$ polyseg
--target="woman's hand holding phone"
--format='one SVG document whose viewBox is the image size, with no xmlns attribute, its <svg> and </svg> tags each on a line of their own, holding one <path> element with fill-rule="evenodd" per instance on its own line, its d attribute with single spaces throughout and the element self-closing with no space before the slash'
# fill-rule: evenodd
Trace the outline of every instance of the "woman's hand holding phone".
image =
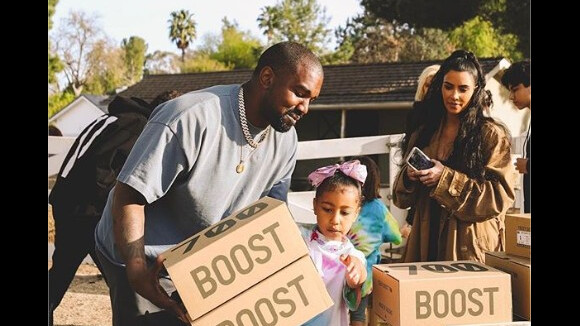
<svg viewBox="0 0 580 326">
<path fill-rule="evenodd" d="M 440 161 L 433 159 L 430 160 L 434 163 L 434 166 L 431 168 L 423 170 L 415 171 L 414 172 L 415 177 L 422 183 L 426 186 L 429 187 L 437 185 L 437 184 L 441 177 L 444 167 L 444 166 Z"/>
</svg>

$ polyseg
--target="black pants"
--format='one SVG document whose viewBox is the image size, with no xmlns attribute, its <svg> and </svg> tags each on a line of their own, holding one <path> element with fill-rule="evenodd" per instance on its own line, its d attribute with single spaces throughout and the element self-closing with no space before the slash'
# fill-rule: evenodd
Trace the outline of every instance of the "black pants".
<svg viewBox="0 0 580 326">
<path fill-rule="evenodd" d="M 49 324 L 52 325 L 52 316 L 53 312 L 60 303 L 70 284 L 79 266 L 88 253 L 104 276 L 104 274 L 95 252 L 94 231 L 99 219 L 94 217 L 66 216 L 59 215 L 58 210 L 53 209 L 55 224 L 55 250 L 52 257 L 52 266 L 48 273 L 49 291 Z"/>
</svg>

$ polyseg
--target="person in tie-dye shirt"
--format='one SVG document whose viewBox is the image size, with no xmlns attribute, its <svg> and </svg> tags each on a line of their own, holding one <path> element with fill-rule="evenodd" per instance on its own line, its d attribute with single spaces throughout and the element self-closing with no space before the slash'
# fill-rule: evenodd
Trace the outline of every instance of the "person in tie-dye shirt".
<svg viewBox="0 0 580 326">
<path fill-rule="evenodd" d="M 372 265 L 380 263 L 381 255 L 379 249 L 380 245 L 386 242 L 391 242 L 395 244 L 400 244 L 402 240 L 398 224 L 380 198 L 379 192 L 380 184 L 380 173 L 377 164 L 370 158 L 366 156 L 354 157 L 367 167 L 367 177 L 362 189 L 364 200 L 363 205 L 358 218 L 354 223 L 347 235 L 355 247 L 365 254 L 367 262 L 367 277 L 363 285 L 362 292 L 371 294 L 372 289 Z M 360 326 L 365 325 L 366 318 L 365 313 L 370 296 L 368 295 L 362 298 L 361 303 L 356 311 L 352 311 L 350 315 L 351 326 Z"/>
<path fill-rule="evenodd" d="M 367 276 L 366 263 L 364 254 L 355 248 L 346 235 L 358 215 L 362 202 L 362 191 L 361 186 L 364 182 L 366 177 L 366 168 L 357 161 L 349 161 L 344 163 L 320 168 L 310 174 L 309 179 L 312 185 L 316 187 L 316 194 L 313 202 L 314 212 L 317 218 L 317 225 L 311 229 L 303 229 L 303 235 L 311 257 L 334 303 L 331 307 L 304 324 L 310 326 L 349 326 L 348 311 L 356 309 L 365 293 L 360 290 Z"/>
</svg>

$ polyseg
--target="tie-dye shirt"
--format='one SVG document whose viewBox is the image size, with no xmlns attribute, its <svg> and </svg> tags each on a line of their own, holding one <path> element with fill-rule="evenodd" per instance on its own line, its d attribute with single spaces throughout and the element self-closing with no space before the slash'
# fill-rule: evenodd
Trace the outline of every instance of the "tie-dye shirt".
<svg viewBox="0 0 580 326">
<path fill-rule="evenodd" d="M 348 313 L 348 309 L 355 310 L 358 306 L 356 291 L 348 287 L 345 276 L 346 270 L 346 266 L 340 261 L 339 257 L 343 254 L 347 254 L 352 255 L 360 259 L 364 263 L 366 262 L 363 253 L 355 248 L 348 238 L 344 236 L 343 241 L 327 240 L 324 235 L 317 231 L 316 226 L 312 229 L 303 226 L 302 233 L 308 247 L 310 255 L 325 285 L 328 292 L 334 303 L 334 305 L 302 325 L 313 326 L 349 326 Z M 367 293 L 361 293 L 363 296 Z"/>
<path fill-rule="evenodd" d="M 380 199 L 377 198 L 364 203 L 357 219 L 353 224 L 347 235 L 356 249 L 360 250 L 366 257 L 367 263 L 367 278 L 363 286 L 363 293 L 370 293 L 372 290 L 372 265 L 380 263 L 381 257 L 379 249 L 380 245 L 385 242 L 391 242 L 395 244 L 400 244 L 402 240 L 398 224 L 386 206 Z"/>
</svg>

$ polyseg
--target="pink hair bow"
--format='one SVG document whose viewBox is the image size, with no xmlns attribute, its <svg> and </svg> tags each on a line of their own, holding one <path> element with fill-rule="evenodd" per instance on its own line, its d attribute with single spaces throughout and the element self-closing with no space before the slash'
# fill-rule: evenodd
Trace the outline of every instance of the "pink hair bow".
<svg viewBox="0 0 580 326">
<path fill-rule="evenodd" d="M 319 168 L 309 174 L 308 179 L 312 186 L 317 187 L 327 178 L 332 176 L 339 170 L 346 175 L 364 184 L 365 180 L 367 176 L 367 170 L 366 166 L 362 165 L 359 160 L 351 160 L 353 161 L 348 161 L 341 164 L 336 164 Z"/>
</svg>

